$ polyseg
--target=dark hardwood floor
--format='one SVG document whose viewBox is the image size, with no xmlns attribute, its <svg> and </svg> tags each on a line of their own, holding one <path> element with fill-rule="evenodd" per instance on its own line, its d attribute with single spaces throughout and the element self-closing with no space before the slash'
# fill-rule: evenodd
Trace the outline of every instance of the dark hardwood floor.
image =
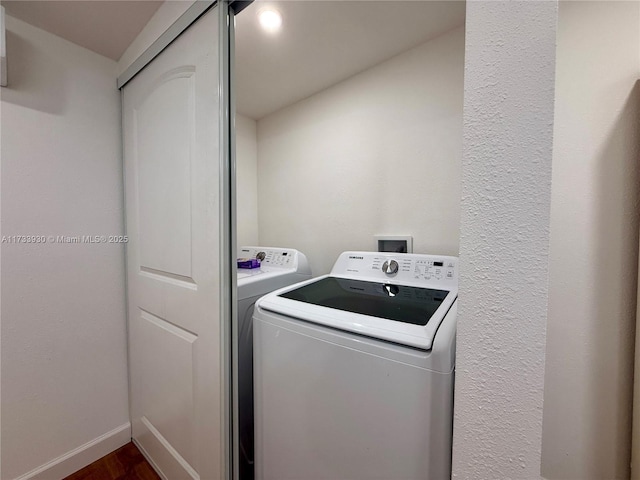
<svg viewBox="0 0 640 480">
<path fill-rule="evenodd" d="M 69 476 L 62 480 L 161 480 L 147 461 L 135 445 L 131 442 L 111 453 Z"/>
</svg>

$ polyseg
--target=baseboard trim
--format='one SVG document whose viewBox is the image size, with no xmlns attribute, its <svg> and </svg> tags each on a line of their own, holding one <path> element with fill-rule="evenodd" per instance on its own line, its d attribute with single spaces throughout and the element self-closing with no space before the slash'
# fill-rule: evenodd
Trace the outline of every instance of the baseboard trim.
<svg viewBox="0 0 640 480">
<path fill-rule="evenodd" d="M 168 480 L 168 479 L 162 470 L 158 466 L 152 457 L 148 453 L 144 447 L 134 438 L 132 438 L 132 441 L 140 451 L 143 455 L 147 461 L 161 478 L 163 480 Z"/>
<path fill-rule="evenodd" d="M 41 466 L 31 471 L 16 478 L 15 480 L 44 480 L 61 479 L 77 471 L 117 449 L 131 441 L 131 424 L 128 422 L 120 426 Z"/>
</svg>

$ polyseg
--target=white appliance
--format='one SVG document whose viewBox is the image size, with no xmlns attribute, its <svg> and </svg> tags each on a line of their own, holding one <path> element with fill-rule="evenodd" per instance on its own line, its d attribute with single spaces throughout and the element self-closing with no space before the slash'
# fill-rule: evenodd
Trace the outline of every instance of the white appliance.
<svg viewBox="0 0 640 480">
<path fill-rule="evenodd" d="M 253 437 L 253 352 L 252 316 L 255 302 L 262 296 L 272 291 L 311 278 L 311 271 L 306 256 L 297 250 L 285 248 L 257 247 L 241 247 L 238 252 L 239 258 L 261 259 L 260 268 L 251 269 L 237 268 L 238 319 L 238 368 L 239 410 L 240 478 L 245 479 L 253 478 L 253 458 L 254 454 Z"/>
<path fill-rule="evenodd" d="M 339 257 L 330 274 L 273 292 L 257 301 L 254 312 L 255 470 L 257 480 L 330 479 L 370 480 L 374 479 L 435 480 L 450 478 L 451 464 L 453 394 L 458 273 L 457 258 L 429 255 L 359 252 L 345 252 Z"/>
</svg>

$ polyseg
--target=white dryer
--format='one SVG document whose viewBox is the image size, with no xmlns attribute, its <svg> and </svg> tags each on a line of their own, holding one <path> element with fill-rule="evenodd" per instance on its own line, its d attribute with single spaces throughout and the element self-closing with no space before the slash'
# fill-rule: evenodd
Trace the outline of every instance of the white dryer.
<svg viewBox="0 0 640 480">
<path fill-rule="evenodd" d="M 252 349 L 253 341 L 252 316 L 255 302 L 262 296 L 272 291 L 311 278 L 311 271 L 306 256 L 295 249 L 263 247 L 241 247 L 237 253 L 240 258 L 261 259 L 260 267 L 252 269 L 237 268 L 238 325 L 238 384 L 239 396 L 238 403 L 239 411 L 240 479 L 253 479 L 253 459 L 254 455 L 253 434 L 253 357 Z"/>
<path fill-rule="evenodd" d="M 339 257 L 330 274 L 273 292 L 256 302 L 254 315 L 255 479 L 436 480 L 450 478 L 451 464 L 453 394 L 457 301 L 457 257 L 359 252 L 345 252 Z"/>
</svg>

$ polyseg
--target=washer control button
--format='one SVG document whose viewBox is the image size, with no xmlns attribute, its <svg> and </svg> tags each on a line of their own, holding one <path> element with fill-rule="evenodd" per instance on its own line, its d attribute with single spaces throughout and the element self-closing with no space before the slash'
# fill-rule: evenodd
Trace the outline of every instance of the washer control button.
<svg viewBox="0 0 640 480">
<path fill-rule="evenodd" d="M 388 260 L 383 263 L 382 268 L 383 272 L 388 275 L 392 275 L 397 273 L 398 271 L 399 266 L 397 261 L 393 260 Z"/>
</svg>

